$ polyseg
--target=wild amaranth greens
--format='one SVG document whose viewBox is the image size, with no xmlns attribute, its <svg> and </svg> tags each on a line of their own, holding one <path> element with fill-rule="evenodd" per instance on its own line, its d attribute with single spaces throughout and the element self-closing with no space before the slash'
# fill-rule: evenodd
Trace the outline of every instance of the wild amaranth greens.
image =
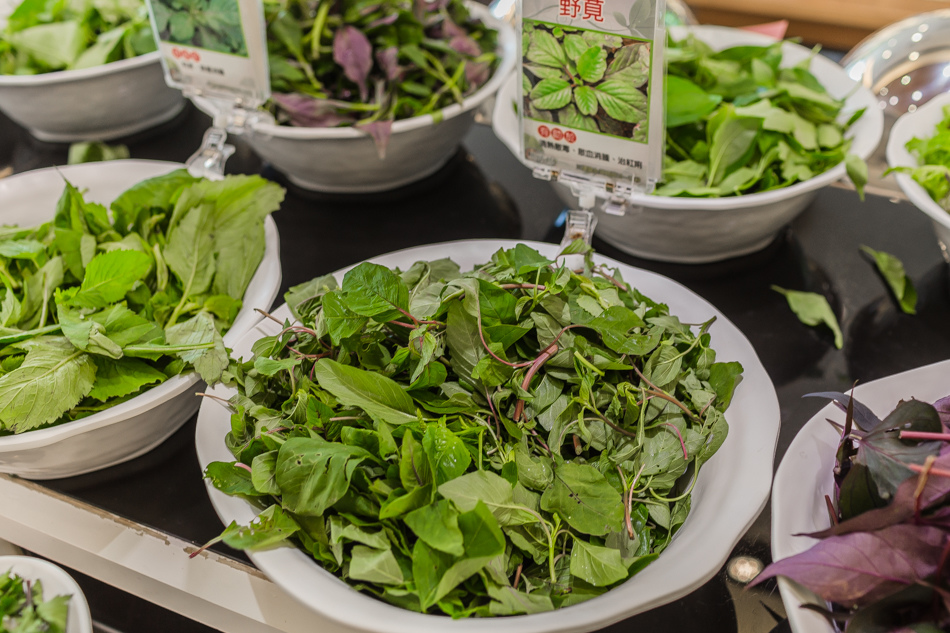
<svg viewBox="0 0 950 633">
<path fill-rule="evenodd" d="M 224 405 L 233 412 L 226 442 L 237 461 L 210 463 L 205 475 L 219 490 L 251 499 L 264 510 L 249 526 L 229 525 L 218 539 L 238 549 L 256 549 L 291 541 L 353 587 L 405 609 L 461 617 L 532 613 L 566 606 L 600 595 L 638 572 L 659 555 L 688 516 L 692 489 L 702 466 L 725 441 L 728 426 L 723 416 L 743 371 L 737 362 L 716 362 L 707 323 L 689 326 L 624 282 L 619 273 L 591 263 L 578 273 L 524 245 L 496 252 L 490 262 L 464 273 L 449 259 L 416 263 L 405 272 L 363 262 L 338 281 L 329 275 L 292 288 L 285 297 L 295 320 L 282 322 L 279 333 L 254 342 L 252 358 L 232 361 L 225 376 L 238 390 Z"/>
<path fill-rule="evenodd" d="M 824 295 L 818 293 L 789 290 L 773 285 L 772 289 L 785 297 L 790 308 L 802 323 L 809 326 L 816 326 L 824 324 L 834 335 L 834 341 L 837 349 L 842 349 L 844 341 L 842 332 L 836 316 L 833 310 Z"/>
<path fill-rule="evenodd" d="M 272 100 L 270 107 L 280 123 L 306 127 L 355 126 L 373 136 L 382 152 L 385 148 L 394 120 L 430 114 L 438 119 L 440 109 L 461 101 L 487 82 L 497 65 L 497 32 L 470 16 L 462 0 L 438 0 L 434 2 L 412 2 L 408 0 L 383 0 L 362 3 L 356 0 L 286 1 L 267 0 L 264 5 L 268 28 Z"/>
<path fill-rule="evenodd" d="M 525 113 L 529 118 L 557 123 L 582 130 L 620 136 L 646 143 L 648 135 L 647 119 L 651 62 L 651 50 L 649 42 L 583 29 L 567 27 L 525 19 L 523 28 L 524 72 L 522 79 L 525 96 Z"/>
<path fill-rule="evenodd" d="M 862 404 L 843 393 L 810 394 L 831 399 L 847 413 L 845 425 L 832 424 L 842 433 L 836 454 L 834 498 L 824 498 L 829 510 L 830 528 L 807 536 L 822 539 L 806 552 L 772 563 L 752 584 L 780 575 L 800 583 L 834 605 L 831 610 L 809 605 L 848 633 L 867 633 L 885 631 L 943 631 L 950 623 L 947 597 L 950 593 L 946 570 L 950 541 L 950 396 L 931 404 L 912 399 L 902 402 L 882 420 Z"/>
<path fill-rule="evenodd" d="M 241 307 L 244 292 L 265 251 L 264 219 L 281 204 L 283 189 L 256 176 L 232 176 L 218 182 L 194 178 L 183 169 L 136 184 L 111 203 L 111 215 L 104 205 L 86 201 L 82 193 L 67 181 L 52 221 L 36 227 L 5 227 L 0 230 L 0 422 L 0 435 L 21 432 L 82 418 L 125 401 L 179 373 L 193 369 L 209 384 L 218 381 L 229 360 L 220 334 L 229 328 Z"/>
<path fill-rule="evenodd" d="M 88 68 L 144 54 L 156 50 L 145 4 L 137 0 L 23 0 L 7 19 L 5 27 L 0 32 L 0 74 L 30 75 L 53 71 Z"/>
<path fill-rule="evenodd" d="M 42 582 L 26 580 L 8 570 L 0 574 L 0 633 L 66 633 L 70 595 L 61 595 L 45 600 Z"/>
<path fill-rule="evenodd" d="M 737 46 L 717 52 L 692 34 L 678 42 L 671 41 L 666 50 L 668 65 L 666 103 L 667 147 L 662 185 L 654 193 L 665 196 L 716 197 L 770 191 L 810 179 L 845 161 L 848 173 L 861 195 L 868 176 L 866 166 L 860 158 L 849 153 L 852 141 L 844 135 L 863 114 L 863 109 L 844 120 L 844 100 L 833 98 L 810 71 L 810 58 L 792 67 L 782 68 L 782 42 L 766 46 Z"/>
<path fill-rule="evenodd" d="M 941 207 L 950 212 L 950 105 L 943 107 L 943 119 L 935 126 L 934 135 L 927 139 L 913 138 L 906 145 L 907 150 L 917 157 L 919 167 L 898 167 L 889 169 L 886 173 L 894 172 L 909 173 L 913 179 L 925 189 L 928 193 Z"/>
<path fill-rule="evenodd" d="M 212 51 L 244 56 L 248 54 L 243 32 L 237 0 L 155 0 L 152 4 L 157 28 L 161 40 L 201 48 Z"/>
</svg>

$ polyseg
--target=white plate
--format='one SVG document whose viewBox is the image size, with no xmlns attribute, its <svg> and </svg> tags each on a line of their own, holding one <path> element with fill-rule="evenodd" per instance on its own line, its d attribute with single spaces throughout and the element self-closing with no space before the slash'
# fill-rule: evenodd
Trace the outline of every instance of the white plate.
<svg viewBox="0 0 950 633">
<path fill-rule="evenodd" d="M 191 417 L 197 409 L 199 399 L 193 395 L 199 382 L 197 375 L 190 374 L 175 377 L 126 402 L 83 419 L 53 427 L 0 438 L 0 471 L 32 479 L 49 479 L 76 475 L 107 467 L 136 457 L 159 445 Z M 124 160 L 58 167 L 28 172 L 0 180 L 0 224 L 37 225 L 52 218 L 66 178 L 80 189 L 86 190 L 86 199 L 107 204 L 131 186 L 145 179 L 164 174 L 185 166 L 175 163 L 155 161 Z M 281 280 L 277 225 L 269 218 L 265 222 L 266 244 L 264 258 L 246 290 L 243 306 L 224 341 L 229 348 L 260 318 L 253 308 L 270 305 L 278 292 Z"/>
<path fill-rule="evenodd" d="M 25 556 L 0 556 L 0 574 L 9 571 L 26 580 L 42 582 L 44 601 L 60 595 L 70 595 L 66 633 L 93 633 L 90 610 L 80 587 L 64 570 L 53 564 L 41 559 Z"/>
<path fill-rule="evenodd" d="M 907 142 L 914 138 L 928 138 L 933 136 L 937 125 L 943 118 L 943 108 L 950 104 L 950 92 L 935 97 L 914 112 L 905 114 L 899 118 L 892 128 L 886 150 L 889 167 L 917 167 L 918 161 L 905 147 Z M 897 173 L 896 177 L 900 187 L 915 206 L 931 218 L 939 242 L 946 260 L 950 263 L 950 214 L 932 199 L 925 189 L 915 182 L 909 174 Z"/>
<path fill-rule="evenodd" d="M 833 496 L 833 471 L 840 434 L 825 420 L 830 419 L 843 424 L 846 415 L 830 403 L 808 421 L 789 446 L 775 477 L 772 499 L 772 530 L 771 545 L 773 560 L 779 560 L 804 552 L 816 543 L 815 539 L 793 535 L 823 530 L 830 526 L 824 496 Z M 950 361 L 944 361 L 860 385 L 855 389 L 854 397 L 882 418 L 896 407 L 900 400 L 914 398 L 931 403 L 950 394 Z M 824 618 L 813 612 L 800 608 L 803 603 L 824 604 L 815 594 L 780 577 L 779 585 L 792 630 L 796 633 L 835 633 Z"/>
<path fill-rule="evenodd" d="M 598 237 L 626 252 L 649 259 L 685 263 L 704 263 L 752 253 L 767 246 L 781 229 L 805 209 L 820 189 L 846 176 L 843 163 L 807 181 L 774 191 L 719 198 L 688 198 L 633 194 L 630 200 L 632 206 L 623 217 L 604 213 L 598 206 Z M 862 108 L 867 108 L 864 116 L 852 127 L 847 136 L 855 139 L 850 152 L 866 159 L 879 144 L 883 131 L 883 115 L 874 96 L 847 76 L 843 69 L 828 58 L 817 56 L 811 61 L 811 71 L 834 98 L 846 98 L 843 120 Z M 768 36 L 739 29 L 705 25 L 670 29 L 675 38 L 683 38 L 689 31 L 716 50 L 739 45 L 766 46 L 776 41 Z M 518 118 L 512 106 L 520 79 L 515 73 L 502 87 L 497 97 L 492 124 L 496 134 L 515 156 L 520 157 Z M 810 49 L 786 41 L 782 46 L 784 67 L 792 66 L 814 56 Z M 577 208 L 577 200 L 566 185 L 554 182 L 555 189 L 568 207 Z"/>
<path fill-rule="evenodd" d="M 718 361 L 740 361 L 746 372 L 727 414 L 731 432 L 721 449 L 704 468 L 694 491 L 690 516 L 660 558 L 622 586 L 588 602 L 545 614 L 454 621 L 445 617 L 410 612 L 359 593 L 322 568 L 300 549 L 287 547 L 249 554 L 253 562 L 273 581 L 306 606 L 351 628 L 382 633 L 417 633 L 421 631 L 507 633 L 546 633 L 591 631 L 684 596 L 703 584 L 718 571 L 739 539 L 762 510 L 769 494 L 773 459 L 780 421 L 778 402 L 770 380 L 748 340 L 720 311 L 686 288 L 662 276 L 598 256 L 595 260 L 620 269 L 625 280 L 653 299 L 669 304 L 671 312 L 687 323 L 703 322 L 716 315 L 717 320 L 710 330 Z M 416 261 L 450 257 L 466 270 L 486 261 L 500 248 L 511 248 L 519 242 L 504 240 L 473 240 L 439 244 L 400 251 L 369 260 L 383 265 L 405 269 Z M 223 440 L 230 427 L 230 414 L 217 403 L 203 402 L 199 414 L 195 444 L 202 469 L 213 461 L 234 461 Z M 223 494 L 209 485 L 208 492 L 222 522 L 247 524 L 257 513 L 245 500 Z M 249 358 L 252 344 L 258 338 L 276 333 L 280 326 L 266 319 L 239 341 L 233 355 Z M 550 258 L 558 253 L 556 245 L 526 242 Z M 280 319 L 291 317 L 285 304 L 274 314 Z M 223 388 L 214 389 L 217 396 L 230 397 L 235 391 Z M 347 268 L 336 273 L 339 279 Z"/>
</svg>

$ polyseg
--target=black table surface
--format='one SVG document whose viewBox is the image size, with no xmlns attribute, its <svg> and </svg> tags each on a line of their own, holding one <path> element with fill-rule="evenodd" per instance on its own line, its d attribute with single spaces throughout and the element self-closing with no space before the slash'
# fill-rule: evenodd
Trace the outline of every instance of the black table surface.
<svg viewBox="0 0 950 633">
<path fill-rule="evenodd" d="M 775 460 L 776 468 L 795 434 L 824 403 L 800 396 L 813 391 L 846 390 L 851 386 L 950 357 L 950 280 L 928 219 L 908 203 L 872 196 L 862 203 L 853 191 L 828 187 L 772 244 L 757 254 L 708 265 L 663 264 L 631 257 L 596 239 L 595 246 L 604 255 L 672 277 L 713 303 L 748 336 L 773 381 L 780 401 L 782 427 Z M 286 202 L 274 218 L 281 233 L 282 292 L 292 285 L 385 252 L 418 245 L 465 238 L 516 238 L 559 242 L 562 231 L 555 225 L 564 207 L 549 184 L 535 180 L 485 126 L 474 126 L 458 153 L 439 172 L 423 181 L 392 192 L 363 195 L 319 194 L 294 187 L 237 139 L 238 150 L 226 166 L 231 173 L 259 173 L 288 187 Z M 42 483 L 111 512 L 196 543 L 206 542 L 223 529 L 206 496 L 194 450 L 194 419 L 155 451 L 125 464 L 80 477 Z M 683 599 L 609 627 L 606 631 L 660 631 L 761 632 L 789 630 L 774 584 L 747 592 L 723 570 L 705 585 Z M 166 613 L 157 618 L 130 596 L 87 579 L 85 587 L 96 619 L 122 631 L 208 631 L 205 627 Z M 158 129 L 125 139 L 133 158 L 184 161 L 197 147 L 210 120 L 190 106 L 174 120 Z M 0 168 L 12 166 L 14 173 L 66 163 L 67 146 L 38 142 L 0 115 Z M 845 335 L 844 349 L 836 350 L 830 332 L 803 326 L 789 310 L 784 298 L 769 288 L 773 285 L 823 293 L 835 308 Z M 868 260 L 858 252 L 861 244 L 899 256 L 919 291 L 918 315 L 902 314 Z M 768 506 L 736 547 L 733 555 L 749 555 L 769 563 L 770 510 Z M 242 560 L 241 554 L 222 546 L 221 552 Z"/>
</svg>

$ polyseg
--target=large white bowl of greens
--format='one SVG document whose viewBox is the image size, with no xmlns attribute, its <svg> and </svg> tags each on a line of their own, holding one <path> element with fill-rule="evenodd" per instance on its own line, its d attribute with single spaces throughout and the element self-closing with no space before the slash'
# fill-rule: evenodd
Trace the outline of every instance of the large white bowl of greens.
<svg viewBox="0 0 950 633">
<path fill-rule="evenodd" d="M 456 152 L 462 138 L 474 122 L 476 109 L 495 94 L 515 65 L 516 41 L 512 26 L 493 17 L 485 7 L 456 0 L 429 3 L 392 0 L 365 7 L 354 0 L 338 3 L 293 2 L 288 10 L 270 2 L 266 3 L 273 97 L 267 108 L 276 116 L 276 123 L 255 122 L 244 137 L 254 150 L 299 186 L 322 191 L 367 192 L 392 189 L 426 177 L 440 168 Z M 216 111 L 213 102 L 197 98 L 196 104 L 210 115 Z M 315 11 L 320 7 L 317 19 L 309 15 L 308 7 Z"/>
<path fill-rule="evenodd" d="M 276 227 L 268 215 L 279 206 L 284 190 L 254 175 L 211 181 L 193 178 L 177 164 L 151 161 L 117 161 L 38 170 L 0 180 L 0 240 L 0 280 L 4 286 L 0 310 L 0 471 L 38 480 L 76 475 L 131 459 L 160 444 L 196 411 L 199 380 L 218 381 L 227 361 L 226 349 L 257 320 L 256 307 L 270 305 L 281 280 Z"/>
<path fill-rule="evenodd" d="M 226 526 L 223 542 L 244 549 L 268 576 L 305 605 L 356 630 L 402 633 L 424 630 L 508 633 L 590 631 L 687 594 L 714 575 L 766 502 L 780 417 L 774 390 L 750 343 L 716 308 L 669 279 L 595 255 L 581 273 L 572 272 L 580 262 L 555 263 L 559 248 L 549 244 L 473 239 L 394 252 L 289 290 L 286 304 L 237 343 L 229 371 L 235 386 L 214 391 L 226 401 L 205 401 L 199 414 L 196 447 L 216 510 Z M 300 547 L 274 547 L 290 539 Z"/>
<path fill-rule="evenodd" d="M 108 140 L 132 134 L 169 120 L 183 108 L 184 101 L 179 92 L 168 87 L 165 83 L 144 3 L 139 0 L 78 0 L 67 2 L 24 0 L 0 14 L 0 110 L 42 141 L 67 142 L 86 140 Z"/>
<path fill-rule="evenodd" d="M 887 148 L 888 165 L 897 172 L 896 177 L 901 188 L 913 204 L 931 218 L 939 242 L 945 259 L 950 263 L 950 93 L 937 96 L 914 112 L 901 116 L 892 128 Z"/>
<path fill-rule="evenodd" d="M 598 236 L 623 251 L 650 259 L 698 264 L 742 255 L 764 248 L 780 230 L 806 208 L 819 190 L 846 175 L 846 159 L 858 164 L 873 152 L 883 134 L 883 117 L 872 94 L 849 78 L 838 65 L 804 47 L 743 30 L 711 26 L 673 27 L 671 36 L 679 43 L 666 49 L 670 67 L 667 90 L 668 137 L 663 181 L 653 195 L 634 194 L 624 217 L 599 212 Z M 517 85 L 509 81 L 497 100 L 493 125 L 498 135 L 514 153 L 519 154 L 518 121 L 512 105 Z M 566 204 L 576 208 L 577 201 L 567 186 L 555 184 Z M 533 117 L 562 117 L 560 113 L 535 109 Z M 580 117 L 580 125 L 596 124 L 592 117 Z M 530 99 L 515 107 L 533 107 Z"/>
</svg>

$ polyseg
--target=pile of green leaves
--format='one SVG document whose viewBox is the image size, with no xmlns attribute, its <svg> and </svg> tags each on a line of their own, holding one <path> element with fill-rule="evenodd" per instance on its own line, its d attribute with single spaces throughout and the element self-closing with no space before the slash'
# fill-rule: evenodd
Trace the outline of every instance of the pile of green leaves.
<svg viewBox="0 0 950 633">
<path fill-rule="evenodd" d="M 811 536 L 821 540 L 806 552 L 772 563 L 754 582 L 780 575 L 794 580 L 835 606 L 831 610 L 809 605 L 847 633 L 896 633 L 914 631 L 921 633 L 946 631 L 950 625 L 950 583 L 947 565 L 950 548 L 950 395 L 932 404 L 914 400 L 903 401 L 882 420 L 861 403 L 842 393 L 810 394 L 830 399 L 847 412 L 845 425 L 834 425 L 841 433 L 834 472 L 834 500 L 826 496 L 832 526 Z"/>
<path fill-rule="evenodd" d="M 416 263 L 404 272 L 365 262 L 344 275 L 341 286 L 329 275 L 291 289 L 286 298 L 296 321 L 253 345 L 254 358 L 231 363 L 228 373 L 238 392 L 226 404 L 233 413 L 226 442 L 237 461 L 210 463 L 205 474 L 219 490 L 248 498 L 265 509 L 247 528 L 232 523 L 217 540 L 242 549 L 269 547 L 289 539 L 353 587 L 406 609 L 462 617 L 531 613 L 567 606 L 600 595 L 631 577 L 661 554 L 688 515 L 692 489 L 700 470 L 725 440 L 728 428 L 724 415 L 742 370 L 738 362 L 717 363 L 705 322 L 695 331 L 623 281 L 618 272 L 588 263 L 581 275 L 524 245 L 495 253 L 490 262 L 464 274 L 450 259 Z"/>
<path fill-rule="evenodd" d="M 0 633 L 66 633 L 70 595 L 57 596 L 48 600 L 44 600 L 42 582 L 38 581 L 30 582 L 8 571 L 0 574 Z"/>
<path fill-rule="evenodd" d="M 246 56 L 247 50 L 242 28 L 237 0 L 155 0 L 152 4 L 160 40 L 192 46 L 218 52 Z"/>
<path fill-rule="evenodd" d="M 867 179 L 867 166 L 858 156 L 848 153 L 852 142 L 843 135 L 864 114 L 862 109 L 841 123 L 844 101 L 833 98 L 809 70 L 810 58 L 790 68 L 782 68 L 782 42 L 767 46 L 738 46 L 716 52 L 692 34 L 679 42 L 670 42 L 666 51 L 668 63 L 666 114 L 667 144 L 662 183 L 655 193 L 663 196 L 716 197 L 757 193 L 786 187 L 810 179 L 845 161 L 848 174 L 862 195 Z"/>
<path fill-rule="evenodd" d="M 523 81 L 525 115 L 533 119 L 553 122 L 577 129 L 623 137 L 646 143 L 648 136 L 647 120 L 651 55 L 649 42 L 581 29 L 525 20 L 522 45 L 525 52 Z"/>
<path fill-rule="evenodd" d="M 909 173 L 913 179 L 925 189 L 928 193 L 941 207 L 950 212 L 950 104 L 943 108 L 943 120 L 937 124 L 933 136 L 926 139 L 913 138 L 906 145 L 907 150 L 917 157 L 919 167 L 899 167 L 890 169 L 887 173 L 896 172 Z"/>
<path fill-rule="evenodd" d="M 67 182 L 53 221 L 32 228 L 4 227 L 0 234 L 0 434 L 17 433 L 81 418 L 122 402 L 192 367 L 209 383 L 218 381 L 229 360 L 220 335 L 231 325 L 241 307 L 243 294 L 265 252 L 264 218 L 281 204 L 283 189 L 256 176 L 232 176 L 220 181 L 199 180 L 180 170 L 136 184 L 111 203 L 111 215 L 104 205 L 85 201 L 81 192 Z"/>
<path fill-rule="evenodd" d="M 7 19 L 5 27 L 0 32 L 0 75 L 30 75 L 53 71 L 88 68 L 144 54 L 156 50 L 145 4 L 140 0 L 24 0 Z"/>
<path fill-rule="evenodd" d="M 496 51 L 497 33 L 471 17 L 462 0 L 437 0 L 433 2 L 414 2 L 410 0 L 267 0 L 264 5 L 268 27 L 271 85 L 274 94 L 271 107 L 280 122 L 309 127 L 358 126 L 372 134 L 384 148 L 393 121 L 427 114 L 438 115 L 440 109 L 463 100 L 487 81 L 497 65 Z"/>
</svg>

